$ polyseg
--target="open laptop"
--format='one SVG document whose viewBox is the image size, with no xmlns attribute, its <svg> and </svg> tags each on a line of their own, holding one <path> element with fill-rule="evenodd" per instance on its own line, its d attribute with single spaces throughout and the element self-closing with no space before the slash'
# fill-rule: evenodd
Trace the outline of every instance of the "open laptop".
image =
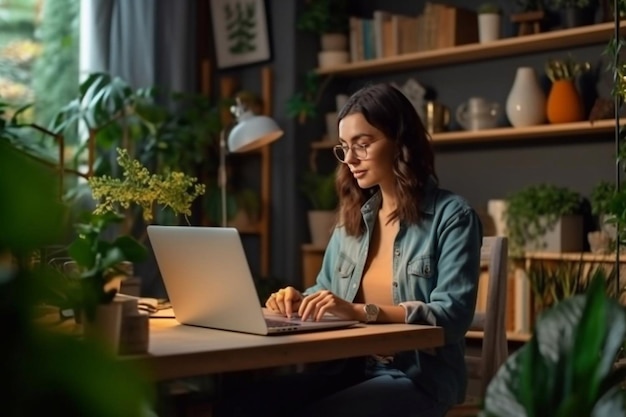
<svg viewBox="0 0 626 417">
<path fill-rule="evenodd" d="M 263 335 L 281 334 L 297 332 L 343 328 L 359 323 L 358 321 L 346 320 L 330 317 L 318 322 L 302 321 L 298 318 L 287 318 L 277 314 L 272 314 L 261 307 L 254 283 L 239 234 L 235 228 L 149 225 L 147 229 L 149 238 L 177 321 L 183 324 Z"/>
</svg>

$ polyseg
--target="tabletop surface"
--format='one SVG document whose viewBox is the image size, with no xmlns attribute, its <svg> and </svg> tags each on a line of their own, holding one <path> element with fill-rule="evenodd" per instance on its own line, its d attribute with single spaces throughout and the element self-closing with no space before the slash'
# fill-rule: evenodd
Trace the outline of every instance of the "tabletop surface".
<svg viewBox="0 0 626 417">
<path fill-rule="evenodd" d="M 124 358 L 148 369 L 154 379 L 160 380 L 214 373 L 254 369 L 359 356 L 383 352 L 433 348 L 443 345 L 443 330 L 439 327 L 408 324 L 360 324 L 349 328 L 296 334 L 285 334 L 273 336 L 262 336 L 183 325 L 172 319 L 159 318 L 150 320 L 150 344 L 148 354 L 128 357 Z"/>
</svg>

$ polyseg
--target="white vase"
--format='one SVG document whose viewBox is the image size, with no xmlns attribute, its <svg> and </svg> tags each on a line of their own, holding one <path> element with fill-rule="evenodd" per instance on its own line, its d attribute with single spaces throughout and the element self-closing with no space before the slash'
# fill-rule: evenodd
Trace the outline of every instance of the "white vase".
<svg viewBox="0 0 626 417">
<path fill-rule="evenodd" d="M 487 210 L 493 221 L 495 228 L 495 236 L 507 236 L 507 232 L 505 214 L 507 207 L 507 201 L 500 199 L 493 199 L 488 201 L 487 206 Z"/>
<path fill-rule="evenodd" d="M 506 107 L 506 114 L 512 126 L 517 127 L 533 126 L 545 123 L 546 117 L 546 96 L 538 81 L 534 68 L 530 67 L 518 67 L 513 85 L 507 98 Z"/>
<path fill-rule="evenodd" d="M 478 15 L 479 41 L 481 43 L 485 43 L 500 39 L 501 18 L 500 14 L 494 13 L 483 13 Z"/>
</svg>

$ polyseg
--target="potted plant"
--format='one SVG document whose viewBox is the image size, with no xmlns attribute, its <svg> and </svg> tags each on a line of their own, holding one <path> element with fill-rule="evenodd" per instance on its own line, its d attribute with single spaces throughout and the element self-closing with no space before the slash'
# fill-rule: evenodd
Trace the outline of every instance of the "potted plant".
<svg viewBox="0 0 626 417">
<path fill-rule="evenodd" d="M 300 188 L 306 197 L 310 204 L 310 209 L 308 212 L 309 228 L 311 236 L 311 243 L 317 247 L 326 247 L 336 220 L 336 215 L 335 210 L 338 203 L 338 199 L 335 184 L 335 173 L 323 174 L 311 171 L 307 171 L 304 175 Z"/>
<path fill-rule="evenodd" d="M 598 222 L 598 226 L 597 231 L 588 233 L 589 244 L 592 246 L 592 252 L 605 252 L 612 247 L 617 237 L 615 227 L 614 215 L 612 215 L 612 206 L 616 193 L 616 188 L 614 182 L 603 180 L 597 183 L 593 186 L 589 200 L 591 205 L 591 212 L 596 218 Z M 595 251 L 593 249 L 594 246 L 602 247 Z M 593 246 L 591 240 L 595 241 Z"/>
<path fill-rule="evenodd" d="M 550 7 L 559 12 L 561 17 L 561 22 L 564 28 L 571 28 L 590 24 L 594 23 L 595 11 L 598 5 L 597 0 L 550 0 Z"/>
<path fill-rule="evenodd" d="M 348 30 L 347 4 L 346 0 L 308 0 L 305 10 L 299 16 L 296 23 L 296 28 L 300 30 L 314 33 L 320 36 L 321 51 L 318 55 L 318 62 L 320 67 L 335 66 L 349 61 L 348 42 L 347 34 Z"/>
<path fill-rule="evenodd" d="M 566 187 L 561 187 L 549 184 L 540 184 L 525 187 L 518 191 L 510 194 L 506 199 L 507 207 L 504 214 L 512 250 L 518 254 L 525 250 L 542 250 L 556 252 L 582 251 L 582 218 L 580 214 L 581 198 L 580 194 Z"/>
<path fill-rule="evenodd" d="M 482 3 L 477 10 L 478 16 L 479 42 L 484 43 L 490 42 L 500 38 L 501 30 L 501 10 L 498 4 L 494 3 Z"/>
<path fill-rule="evenodd" d="M 531 340 L 510 356 L 489 384 L 480 417 L 576 416 L 626 416 L 624 406 L 625 397 L 622 385 L 626 376 L 626 368 L 619 365 L 619 354 L 623 347 L 626 336 L 626 311 L 618 301 L 607 296 L 602 271 L 598 270 L 587 292 L 564 300 L 542 314 L 537 321 Z"/>
<path fill-rule="evenodd" d="M 324 89 L 320 85 L 320 76 L 314 71 L 310 71 L 305 74 L 304 81 L 304 85 L 302 91 L 297 91 L 291 96 L 287 102 L 287 113 L 289 117 L 297 119 L 300 124 L 304 124 L 308 120 L 315 118 L 317 115 L 317 105 Z"/>
</svg>

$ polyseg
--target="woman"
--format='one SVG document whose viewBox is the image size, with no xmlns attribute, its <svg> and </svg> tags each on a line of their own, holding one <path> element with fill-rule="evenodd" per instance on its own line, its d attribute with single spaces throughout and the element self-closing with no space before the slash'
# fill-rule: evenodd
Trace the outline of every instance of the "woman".
<svg viewBox="0 0 626 417">
<path fill-rule="evenodd" d="M 337 172 L 337 188 L 340 200 L 339 220 L 328 245 L 316 285 L 301 293 L 293 287 L 284 288 L 269 297 L 265 307 L 289 316 L 297 312 L 302 318 L 318 320 L 327 313 L 368 323 L 409 323 L 438 325 L 444 328 L 446 345 L 433 351 L 385 352 L 370 357 L 332 363 L 283 383 L 283 390 L 299 392 L 297 400 L 277 403 L 272 410 L 277 414 L 340 416 L 402 416 L 441 417 L 453 404 L 463 401 L 466 385 L 464 354 L 464 336 L 472 320 L 475 305 L 482 238 L 481 222 L 466 201 L 450 192 L 438 188 L 433 153 L 426 131 L 413 106 L 401 92 L 386 83 L 362 88 L 348 100 L 338 117 L 340 142 L 333 150 L 341 163 Z"/>
</svg>

